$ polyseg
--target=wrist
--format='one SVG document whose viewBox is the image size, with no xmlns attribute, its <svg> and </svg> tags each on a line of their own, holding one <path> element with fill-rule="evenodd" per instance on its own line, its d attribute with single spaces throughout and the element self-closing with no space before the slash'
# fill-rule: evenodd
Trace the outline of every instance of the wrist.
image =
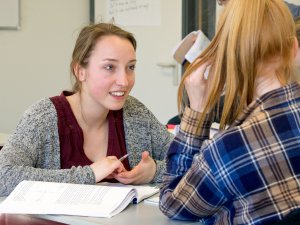
<svg viewBox="0 0 300 225">
<path fill-rule="evenodd" d="M 153 160 L 153 164 L 154 164 L 151 170 L 151 174 L 146 182 L 147 183 L 149 183 L 153 181 L 156 175 L 157 167 L 157 165 L 156 160 L 152 159 Z"/>
<path fill-rule="evenodd" d="M 200 113 L 204 112 L 205 106 L 202 102 L 204 102 L 200 100 L 202 99 L 195 101 L 190 101 L 190 106 L 189 106 L 192 110 Z"/>
</svg>

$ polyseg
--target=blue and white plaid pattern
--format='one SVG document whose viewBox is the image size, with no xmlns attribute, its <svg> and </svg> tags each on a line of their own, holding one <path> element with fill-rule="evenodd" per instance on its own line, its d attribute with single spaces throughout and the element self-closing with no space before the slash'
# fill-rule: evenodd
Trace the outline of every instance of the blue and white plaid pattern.
<svg viewBox="0 0 300 225">
<path fill-rule="evenodd" d="M 272 224 L 281 219 L 291 211 L 300 207 L 300 85 L 294 83 L 267 93 L 249 105 L 235 122 L 227 129 L 219 133 L 209 140 L 209 129 L 211 122 L 208 115 L 203 127 L 197 130 L 199 114 L 189 108 L 185 109 L 179 132 L 170 147 L 167 157 L 167 169 L 163 186 L 160 192 L 160 210 L 170 218 L 182 220 L 200 220 L 204 225 L 213 224 L 223 225 L 230 224 Z"/>
</svg>

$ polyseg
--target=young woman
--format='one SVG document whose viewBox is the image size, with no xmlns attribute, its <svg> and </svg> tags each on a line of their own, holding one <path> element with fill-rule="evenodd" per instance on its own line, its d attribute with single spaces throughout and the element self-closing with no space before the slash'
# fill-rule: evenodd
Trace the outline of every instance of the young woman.
<svg viewBox="0 0 300 225">
<path fill-rule="evenodd" d="M 190 105 L 182 105 L 183 114 L 178 135 L 174 139 L 167 154 L 167 170 L 160 196 L 160 209 L 167 217 L 183 220 L 198 220 L 205 224 L 274 224 L 292 211 L 300 208 L 300 186 L 299 182 L 300 172 L 300 88 L 295 71 L 294 59 L 298 49 L 293 18 L 286 4 L 281 0 L 231 0 L 226 5 L 222 13 L 216 34 L 209 46 L 187 70 L 180 85 L 179 98 L 180 100 L 185 89 L 188 94 Z M 222 130 L 211 139 L 208 139 L 214 110 L 222 94 L 224 94 L 224 103 L 220 123 Z M 204 78 L 204 71 L 210 66 L 208 78 Z"/>
<path fill-rule="evenodd" d="M 115 179 L 123 183 L 140 184 L 150 182 L 159 182 L 165 167 L 164 158 L 172 136 L 167 130 L 142 103 L 129 95 L 135 81 L 136 47 L 136 42 L 132 34 L 123 30 L 112 24 L 101 23 L 84 27 L 80 33 L 76 42 L 72 57 L 71 72 L 75 80 L 72 92 L 65 91 L 59 96 L 44 99 L 31 106 L 24 114 L 16 129 L 0 152 L 0 195 L 8 195 L 21 180 L 34 180 L 93 184 L 104 179 Z M 122 162 L 117 159 L 129 153 L 129 157 Z"/>
</svg>

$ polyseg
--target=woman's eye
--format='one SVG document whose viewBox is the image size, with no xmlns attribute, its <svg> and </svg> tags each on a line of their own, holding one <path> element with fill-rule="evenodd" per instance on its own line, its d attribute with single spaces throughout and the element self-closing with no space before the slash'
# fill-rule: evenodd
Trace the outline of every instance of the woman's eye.
<svg viewBox="0 0 300 225">
<path fill-rule="evenodd" d="M 133 71 L 134 71 L 136 66 L 135 65 L 131 65 L 130 67 L 129 65 L 129 69 Z"/>
<path fill-rule="evenodd" d="M 113 69 L 113 65 L 108 65 L 104 67 L 106 68 L 104 69 L 108 70 L 112 70 Z"/>
</svg>

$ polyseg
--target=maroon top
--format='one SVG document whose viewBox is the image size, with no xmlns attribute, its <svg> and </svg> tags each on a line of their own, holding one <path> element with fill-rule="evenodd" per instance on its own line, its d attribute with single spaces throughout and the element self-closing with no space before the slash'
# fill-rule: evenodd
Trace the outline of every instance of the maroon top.
<svg viewBox="0 0 300 225">
<path fill-rule="evenodd" d="M 83 145 L 84 141 L 83 136 L 83 132 L 76 119 L 71 108 L 69 103 L 65 97 L 73 94 L 73 93 L 65 91 L 59 96 L 51 97 L 50 99 L 53 103 L 55 107 L 57 112 L 58 122 L 58 129 L 60 145 L 61 161 L 61 169 L 67 169 L 73 166 L 84 166 L 89 165 L 93 163 L 86 155 L 84 152 Z M 127 153 L 126 147 L 124 130 L 123 123 L 123 109 L 115 111 L 110 111 L 108 115 L 109 126 L 108 143 L 107 156 L 113 155 L 119 158 Z M 125 159 L 123 162 L 125 168 L 128 170 L 130 169 L 128 159 Z"/>
</svg>

